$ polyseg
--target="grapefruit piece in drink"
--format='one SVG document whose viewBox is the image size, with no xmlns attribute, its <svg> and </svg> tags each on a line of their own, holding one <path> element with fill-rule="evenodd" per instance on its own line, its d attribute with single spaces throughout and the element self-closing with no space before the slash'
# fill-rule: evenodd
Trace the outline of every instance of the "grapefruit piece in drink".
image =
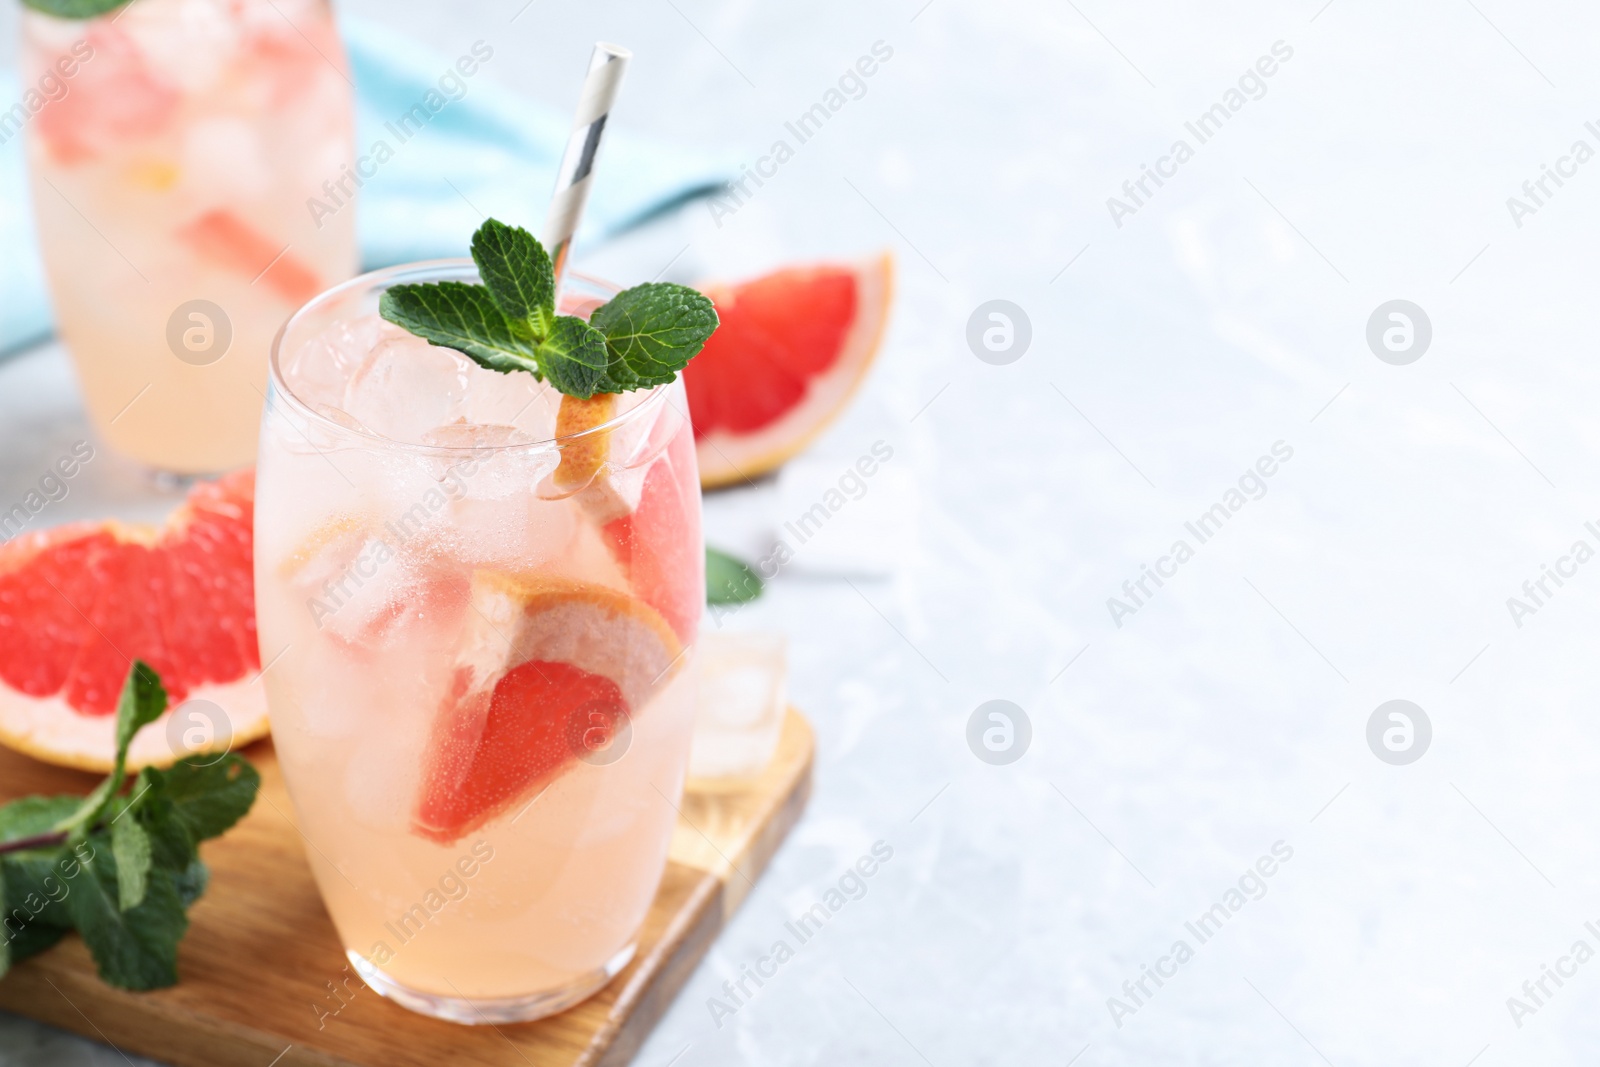
<svg viewBox="0 0 1600 1067">
<path fill-rule="evenodd" d="M 615 396 L 599 394 L 587 400 L 563 395 L 556 430 L 562 442 L 562 459 L 551 480 L 559 493 L 575 492 L 578 504 L 598 528 L 609 551 L 636 594 L 664 618 L 682 644 L 693 644 L 704 602 L 704 566 L 696 453 L 689 433 L 674 432 L 663 450 L 642 469 L 619 471 L 612 467 L 610 432 L 600 428 L 615 412 Z M 660 417 L 674 418 L 669 410 Z"/>
<path fill-rule="evenodd" d="M 812 441 L 845 407 L 873 361 L 888 317 L 892 290 L 892 260 L 887 253 L 863 262 L 794 266 L 741 284 L 699 286 L 715 303 L 721 325 L 683 373 L 697 445 L 701 486 L 713 488 L 752 479 L 781 465 Z"/>
<path fill-rule="evenodd" d="M 580 758 L 599 758 L 658 687 L 678 668 L 682 649 L 670 627 L 649 604 L 603 585 L 539 576 L 516 576 L 481 570 L 473 575 L 467 619 L 450 687 L 433 728 L 412 828 L 418 836 L 448 845 L 530 800 L 557 774 Z"/>
<path fill-rule="evenodd" d="M 129 753 L 129 766 L 166 765 L 183 754 L 244 744 L 266 734 L 268 727 L 255 625 L 252 567 L 254 472 L 248 469 L 196 487 L 161 529 L 114 522 L 73 524 L 23 535 L 0 546 L 0 742 L 48 762 L 93 771 L 109 771 L 115 754 L 115 703 L 132 659 L 143 659 L 161 676 L 171 698 L 171 715 L 196 716 L 215 730 L 185 731 L 174 739 L 164 727 L 139 732 Z"/>
<path fill-rule="evenodd" d="M 46 103 L 38 113 L 36 133 L 55 162 L 65 167 L 87 163 L 120 144 L 150 138 L 162 131 L 182 103 L 180 92 L 159 78 L 131 36 L 110 20 L 91 21 L 83 38 L 56 56 L 52 65 L 55 72 L 73 71 L 66 93 Z"/>
<path fill-rule="evenodd" d="M 630 512 L 603 525 L 600 532 L 636 594 L 664 618 L 682 644 L 693 644 L 705 603 L 704 552 L 701 535 L 699 488 L 696 481 L 696 456 L 690 435 L 680 432 L 646 470 L 638 503 Z"/>
<path fill-rule="evenodd" d="M 317 274 L 290 251 L 287 245 L 280 245 L 231 211 L 224 209 L 211 209 L 183 226 L 177 232 L 178 239 L 204 262 L 254 283 L 258 281 L 288 304 L 298 308 L 322 290 L 323 285 Z"/>
</svg>

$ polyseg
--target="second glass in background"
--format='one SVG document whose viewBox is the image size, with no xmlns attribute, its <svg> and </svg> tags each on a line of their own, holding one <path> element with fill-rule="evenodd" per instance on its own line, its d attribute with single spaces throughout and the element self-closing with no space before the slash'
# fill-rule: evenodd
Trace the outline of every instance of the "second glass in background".
<svg viewBox="0 0 1600 1067">
<path fill-rule="evenodd" d="M 92 20 L 65 20 L 28 10 L 22 18 L 22 77 L 50 99 L 27 126 L 33 205 L 59 332 L 71 354 L 94 426 L 114 447 L 155 469 L 188 474 L 222 471 L 253 460 L 271 338 L 285 319 L 320 291 L 358 269 L 354 204 L 328 194 L 323 183 L 339 181 L 353 157 L 353 89 L 327 0 L 138 0 Z"/>
</svg>

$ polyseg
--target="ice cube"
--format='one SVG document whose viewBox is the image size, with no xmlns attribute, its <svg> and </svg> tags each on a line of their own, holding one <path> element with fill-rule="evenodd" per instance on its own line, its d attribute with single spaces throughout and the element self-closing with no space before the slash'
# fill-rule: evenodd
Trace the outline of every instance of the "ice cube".
<svg viewBox="0 0 1600 1067">
<path fill-rule="evenodd" d="M 690 771 L 692 776 L 707 778 L 750 778 L 764 770 L 777 746 L 786 710 L 786 645 L 782 635 L 751 633 L 728 634 L 701 634 L 695 653 L 700 680 Z"/>
<path fill-rule="evenodd" d="M 345 390 L 343 410 L 377 433 L 398 442 L 421 444 L 426 432 L 456 420 L 467 391 L 467 370 L 471 365 L 465 357 L 451 349 L 434 346 L 410 333 L 379 340 L 351 376 Z"/>
<path fill-rule="evenodd" d="M 394 833 L 409 829 L 413 801 L 420 783 L 420 769 L 423 763 L 422 744 L 416 738 L 386 722 L 384 728 L 368 731 L 354 747 L 345 772 L 345 801 L 351 816 L 356 823 L 371 831 Z"/>
<path fill-rule="evenodd" d="M 240 24 L 230 11 L 228 4 L 217 0 L 142 0 L 122 10 L 117 22 L 134 41 L 152 70 L 160 71 L 165 79 L 189 93 L 198 93 L 216 84 L 239 51 L 242 34 Z"/>
<path fill-rule="evenodd" d="M 371 533 L 364 522 L 348 516 L 332 520 L 309 535 L 279 567 L 292 589 L 304 600 L 318 630 L 343 644 L 359 644 L 381 634 L 396 614 L 396 585 L 402 585 L 403 569 L 396 561 L 396 551 L 381 534 Z"/>
<path fill-rule="evenodd" d="M 370 672 L 352 670 L 348 652 L 332 643 L 318 641 L 302 651 L 297 674 L 302 681 L 300 726 L 308 736 L 323 742 L 351 736 L 356 733 L 362 708 L 371 702 L 368 690 Z"/>
<path fill-rule="evenodd" d="M 514 426 L 473 423 L 462 417 L 453 422 L 426 431 L 422 437 L 422 444 L 444 448 L 475 449 L 490 449 L 533 443 L 533 439 Z"/>
<path fill-rule="evenodd" d="M 93 53 L 92 61 L 84 62 L 71 83 L 71 91 L 40 111 L 36 129 L 56 160 L 68 164 L 82 163 L 128 141 L 149 139 L 160 133 L 173 117 L 181 101 L 180 91 L 156 75 L 131 37 L 113 20 L 93 20 L 84 36 Z"/>
<path fill-rule="evenodd" d="M 273 172 L 269 165 L 259 130 L 249 122 L 238 118 L 210 118 L 191 123 L 184 136 L 180 160 L 184 193 L 195 198 L 197 202 L 238 201 L 260 196 L 271 188 Z"/>
<path fill-rule="evenodd" d="M 523 569 L 562 557 L 576 532 L 577 518 L 567 503 L 541 500 L 534 489 L 553 470 L 558 458 L 550 448 L 528 448 L 464 457 L 454 465 L 443 484 L 449 499 L 448 521 L 441 526 L 449 542 L 445 550 L 453 557 L 471 565 Z"/>
<path fill-rule="evenodd" d="M 336 408 L 343 404 L 348 381 L 373 348 L 384 338 L 399 335 L 404 332 L 375 315 L 340 321 L 308 339 L 284 361 L 282 369 L 286 384 L 301 401 L 312 407 L 323 404 Z"/>
<path fill-rule="evenodd" d="M 423 436 L 423 443 L 463 451 L 446 453 L 432 457 L 437 479 L 444 483 L 451 497 L 468 497 L 480 500 L 498 500 L 529 492 L 532 484 L 529 479 L 548 465 L 540 460 L 542 449 L 520 447 L 534 444 L 530 437 L 513 426 L 476 424 L 461 420 L 429 430 Z"/>
<path fill-rule="evenodd" d="M 607 463 L 596 473 L 595 477 L 576 494 L 576 500 L 590 519 L 598 526 L 604 526 L 637 510 L 642 495 L 646 468 L 615 470 Z"/>
<path fill-rule="evenodd" d="M 313 409 L 325 418 L 345 428 L 357 431 L 366 431 L 366 427 L 347 413 L 340 409 L 328 404 L 319 402 L 313 405 Z"/>
<path fill-rule="evenodd" d="M 436 478 L 452 498 L 469 494 L 480 499 L 496 499 L 525 490 L 526 457 L 521 449 L 515 457 L 498 450 L 534 443 L 530 437 L 513 426 L 475 424 L 463 419 L 424 432 L 422 444 L 462 451 L 445 453 L 430 457 Z"/>
</svg>

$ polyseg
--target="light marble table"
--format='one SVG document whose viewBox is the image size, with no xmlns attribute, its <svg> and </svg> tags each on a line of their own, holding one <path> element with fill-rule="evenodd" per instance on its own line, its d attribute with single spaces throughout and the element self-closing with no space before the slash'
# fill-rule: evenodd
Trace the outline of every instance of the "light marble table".
<svg viewBox="0 0 1600 1067">
<path fill-rule="evenodd" d="M 545 62 L 607 37 L 639 51 L 621 121 L 689 142 L 736 148 L 752 164 L 878 40 L 893 60 L 731 218 L 701 208 L 592 257 L 591 267 L 625 280 L 650 276 L 687 244 L 675 273 L 735 275 L 798 259 L 894 248 L 903 282 L 887 347 L 862 399 L 819 445 L 805 474 L 708 503 L 710 537 L 750 552 L 876 440 L 893 447 L 892 474 L 834 517 L 837 529 L 726 624 L 790 634 L 794 698 L 820 729 L 816 790 L 808 815 L 638 1058 L 645 1065 L 754 1064 L 1419 1065 L 1584 1065 L 1600 1054 L 1600 964 L 1569 958 L 1600 914 L 1598 564 L 1561 563 L 1600 515 L 1600 374 L 1593 329 L 1600 163 L 1562 162 L 1600 114 L 1599 11 L 1576 3 L 1178 2 L 899 0 L 776 5 L 710 0 L 581 5 L 512 1 L 352 3 L 451 54 L 480 37 L 528 57 L 490 76 L 566 107 L 570 66 Z M 80 424 L 62 355 L 49 347 L 0 368 L 0 502 L 18 496 Z M 728 1016 L 713 1005 L 878 840 L 894 855 L 815 938 Z M 120 1064 L 119 1054 L 12 1019 L 0 1020 L 0 1064 Z M 1423 309 L 1432 343 L 1405 366 L 1378 358 L 1366 335 L 1374 311 L 1398 298 Z M 966 338 L 976 308 L 1000 298 L 1024 310 L 1032 344 L 1005 365 L 980 359 Z M 1020 760 L 994 765 L 967 741 L 976 708 L 998 698 L 1024 709 L 1032 737 Z M 1398 698 L 1419 706 L 1432 729 L 1422 757 L 1401 766 L 1367 736 L 1376 708 Z M 153 507 L 107 464 L 93 468 L 52 517 Z M 1526 213 L 1506 205 L 1547 164 L 1569 172 Z M 1533 604 L 1522 588 L 1548 564 L 1570 572 Z"/>
</svg>

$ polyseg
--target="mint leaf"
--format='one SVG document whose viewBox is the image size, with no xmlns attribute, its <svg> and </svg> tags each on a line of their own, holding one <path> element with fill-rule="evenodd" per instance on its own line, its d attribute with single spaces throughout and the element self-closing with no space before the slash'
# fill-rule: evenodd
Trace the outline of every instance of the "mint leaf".
<svg viewBox="0 0 1600 1067">
<path fill-rule="evenodd" d="M 29 850 L 0 857 L 0 876 L 4 877 L 7 889 L 6 912 L 0 918 L 5 933 L 11 934 L 34 925 L 43 925 L 71 928 L 71 921 L 61 903 L 67 892 L 66 879 L 77 872 L 80 865 L 68 850 L 58 848 L 50 850 Z"/>
<path fill-rule="evenodd" d="M 143 814 L 145 826 L 151 838 L 153 863 L 169 870 L 182 870 L 198 859 L 198 843 L 189 828 L 177 815 L 175 806 L 164 798 L 153 795 Z"/>
<path fill-rule="evenodd" d="M 533 339 L 518 335 L 484 286 L 448 281 L 439 283 L 393 286 L 380 297 L 381 317 L 436 345 L 458 350 L 486 368 L 502 372 L 527 371 L 540 377 L 540 367 L 534 357 Z"/>
<path fill-rule="evenodd" d="M 227 832 L 252 806 L 259 789 L 259 773 L 243 758 L 230 754 L 215 763 L 201 762 L 205 757 L 190 757 L 165 771 L 146 769 L 141 779 L 150 785 L 149 800 L 139 814 L 150 836 L 153 866 L 173 873 L 180 898 L 186 907 L 201 895 L 208 884 L 209 873 L 198 857 L 198 842 Z"/>
<path fill-rule="evenodd" d="M 171 817 L 197 842 L 220 836 L 238 822 L 253 806 L 260 784 L 260 773 L 239 755 L 229 754 L 214 762 L 208 757 L 191 757 L 180 761 L 165 771 L 150 771 L 160 801 L 169 807 Z"/>
<path fill-rule="evenodd" d="M 563 394 L 586 399 L 599 392 L 614 393 L 669 383 L 700 350 L 719 324 L 712 301 L 690 288 L 668 283 L 650 283 L 629 289 L 595 311 L 587 324 L 573 317 L 555 315 L 555 280 L 549 254 L 529 232 L 488 218 L 472 238 L 472 253 L 484 285 L 453 282 L 395 285 L 380 298 L 381 317 L 438 346 L 456 349 L 486 368 L 501 372 L 526 371 L 550 383 Z"/>
<path fill-rule="evenodd" d="M 189 907 L 203 894 L 209 883 L 209 871 L 204 863 L 196 859 L 174 877 L 175 887 L 184 906 Z"/>
<path fill-rule="evenodd" d="M 147 798 L 141 807 L 140 818 L 151 839 L 153 863 L 172 871 L 180 871 L 198 860 L 198 842 L 184 821 L 178 816 L 176 807 L 164 794 L 160 787 L 167 773 L 154 768 L 146 768 L 133 786 L 134 793 Z"/>
<path fill-rule="evenodd" d="M 472 257 L 495 305 L 515 326 L 526 324 L 526 336 L 543 340 L 550 334 L 555 313 L 555 284 L 551 259 L 541 244 L 526 230 L 510 226 L 489 218 L 473 236 L 471 247 Z"/>
<path fill-rule="evenodd" d="M 748 602 L 760 596 L 764 587 L 762 579 L 745 563 L 730 555 L 708 546 L 705 550 L 707 604 L 718 605 Z"/>
<path fill-rule="evenodd" d="M 13 935 L 8 942 L 10 962 L 13 966 L 55 945 L 70 931 L 69 927 L 30 925 Z M 5 968 L 0 965 L 0 978 L 5 974 Z"/>
<path fill-rule="evenodd" d="M 63 796 L 52 797 L 30 796 L 0 806 L 0 844 L 23 840 L 52 832 L 58 823 L 72 815 L 83 802 L 83 797 Z"/>
<path fill-rule="evenodd" d="M 127 751 L 135 734 L 144 726 L 158 719 L 166 710 L 168 697 L 159 677 L 144 661 L 135 660 L 131 666 L 119 698 L 116 738 L 116 768 L 123 768 Z"/>
<path fill-rule="evenodd" d="M 605 375 L 608 359 L 605 337 L 589 324 L 574 316 L 559 316 L 553 320 L 551 332 L 537 350 L 537 357 L 544 376 L 563 394 L 585 399 L 601 391 L 609 391 Z"/>
<path fill-rule="evenodd" d="M 712 301 L 694 289 L 670 283 L 648 283 L 624 291 L 592 314 L 590 323 L 604 333 L 610 355 L 613 378 L 622 381 L 633 379 L 625 388 L 650 387 L 671 382 L 704 345 L 720 323 Z"/>
<path fill-rule="evenodd" d="M 92 18 L 115 10 L 125 5 L 130 0 L 22 0 L 24 6 L 40 12 L 60 18 L 78 20 Z"/>
<path fill-rule="evenodd" d="M 130 671 L 118 709 L 114 771 L 87 797 L 27 797 L 0 807 L 0 975 L 17 962 L 50 947 L 72 928 L 80 933 L 106 983 L 135 991 L 169 986 L 177 980 L 177 947 L 188 926 L 186 910 L 205 891 L 210 875 L 197 853 L 198 842 L 224 833 L 249 811 L 259 790 L 260 775 L 247 761 L 232 753 L 210 762 L 196 755 L 163 770 L 145 767 L 125 794 L 127 749 L 137 731 L 159 718 L 168 702 L 159 678 L 145 664 L 136 662 Z"/>
<path fill-rule="evenodd" d="M 167 693 L 155 672 L 144 662 L 135 660 L 129 670 L 119 700 L 116 729 L 116 750 L 113 772 L 80 805 L 78 810 L 55 827 L 81 837 L 94 825 L 120 790 L 125 781 L 127 751 L 135 734 L 144 726 L 156 720 L 165 712 L 168 702 Z"/>
<path fill-rule="evenodd" d="M 0 977 L 10 967 L 51 946 L 72 927 L 62 902 L 68 889 L 63 879 L 67 870 L 76 871 L 77 867 L 60 867 L 53 851 L 29 850 L 0 856 Z"/>
<path fill-rule="evenodd" d="M 77 876 L 70 879 L 65 904 L 96 965 L 102 980 L 113 986 L 136 991 L 167 987 L 177 982 L 177 946 L 189 924 L 172 872 L 158 868 L 151 869 L 145 897 L 138 905 L 124 912 L 118 905 L 119 874 L 112 849 L 101 849 L 81 865 Z"/>
<path fill-rule="evenodd" d="M 152 846 L 149 834 L 133 815 L 123 814 L 111 826 L 111 843 L 116 868 L 120 911 L 127 911 L 139 905 L 145 898 L 152 866 Z"/>
</svg>

